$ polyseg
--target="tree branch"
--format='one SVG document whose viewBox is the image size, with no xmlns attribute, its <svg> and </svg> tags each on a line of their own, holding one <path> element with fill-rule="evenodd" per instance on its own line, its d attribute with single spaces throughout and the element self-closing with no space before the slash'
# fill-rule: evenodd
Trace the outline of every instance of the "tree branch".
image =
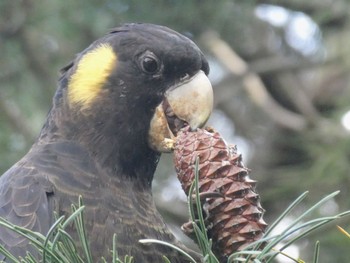
<svg viewBox="0 0 350 263">
<path fill-rule="evenodd" d="M 315 125 L 320 121 L 322 117 L 314 106 L 309 95 L 304 87 L 302 81 L 294 74 L 290 72 L 283 72 L 285 73 L 280 73 L 277 77 L 282 88 L 284 92 L 289 98 L 292 102 L 303 115 L 303 116 L 307 118 L 308 122 Z"/>
<path fill-rule="evenodd" d="M 307 121 L 303 116 L 290 111 L 284 108 L 272 98 L 258 75 L 250 70 L 248 64 L 241 58 L 234 51 L 226 42 L 218 37 L 218 35 L 212 32 L 208 32 L 203 35 L 203 42 L 222 64 L 226 66 L 232 74 L 239 76 L 241 79 L 244 87 L 253 102 L 268 114 L 270 118 L 280 125 L 286 128 L 298 131 L 303 130 L 307 125 Z"/>
<path fill-rule="evenodd" d="M 8 101 L 4 99 L 0 92 L 0 110 L 9 123 L 13 128 L 13 129 L 22 134 L 26 141 L 29 142 L 33 141 L 33 139 L 36 135 L 33 130 L 30 126 L 28 122 L 24 119 L 19 109 L 15 104 Z"/>
<path fill-rule="evenodd" d="M 293 70 L 298 70 L 322 67 L 326 65 L 330 65 L 334 64 L 339 63 L 339 60 L 342 60 L 345 54 L 343 56 L 341 55 L 328 58 L 326 61 L 322 61 L 322 63 L 313 61 L 307 60 L 298 61 L 279 56 L 272 56 L 258 59 L 250 61 L 249 65 L 252 70 L 258 74 L 264 74 L 285 72 Z"/>
</svg>

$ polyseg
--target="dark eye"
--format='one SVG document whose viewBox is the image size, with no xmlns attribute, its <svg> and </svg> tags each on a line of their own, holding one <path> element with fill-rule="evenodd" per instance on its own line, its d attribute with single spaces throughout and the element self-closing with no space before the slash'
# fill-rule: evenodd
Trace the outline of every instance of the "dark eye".
<svg viewBox="0 0 350 263">
<path fill-rule="evenodd" d="M 153 74 L 157 73 L 160 69 L 160 63 L 158 59 L 154 54 L 149 52 L 148 54 L 144 54 L 140 59 L 140 64 L 141 68 L 145 73 L 149 74 Z"/>
</svg>

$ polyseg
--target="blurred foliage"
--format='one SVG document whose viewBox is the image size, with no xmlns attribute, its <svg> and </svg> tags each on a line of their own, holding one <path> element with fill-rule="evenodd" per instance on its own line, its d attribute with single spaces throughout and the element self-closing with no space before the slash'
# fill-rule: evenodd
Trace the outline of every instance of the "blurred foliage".
<svg viewBox="0 0 350 263">
<path fill-rule="evenodd" d="M 0 2 L 0 154 L 0 172 L 4 171 L 25 154 L 37 135 L 48 111 L 55 88 L 59 69 L 68 63 L 79 52 L 110 29 L 123 22 L 147 22 L 165 25 L 191 36 L 207 54 L 212 65 L 212 77 L 215 81 L 216 111 L 225 116 L 225 124 L 220 123 L 221 119 L 211 120 L 211 123 L 224 128 L 233 126 L 227 120 L 234 122 L 234 130 L 228 130 L 230 143 L 238 143 L 238 150 L 241 146 L 235 139 L 242 138 L 249 147 L 247 156 L 243 156 L 247 166 L 252 168 L 252 178 L 259 180 L 258 188 L 268 221 L 276 218 L 290 201 L 306 190 L 310 190 L 310 202 L 317 200 L 326 193 L 340 189 L 341 193 L 329 209 L 349 209 L 350 203 L 347 194 L 350 183 L 350 134 L 342 126 L 340 120 L 345 113 L 350 110 L 349 68 L 350 64 L 349 37 L 350 2 L 345 0 L 328 1 L 324 0 L 309 1 L 297 0 L 253 0 L 245 1 L 231 0 L 211 1 L 187 0 L 127 1 L 95 0 L 63 1 L 5 0 Z M 233 73 L 214 51 L 205 36 L 212 31 L 248 64 L 248 71 L 254 73 L 262 82 L 264 91 L 279 108 L 297 116 L 304 125 L 297 126 L 292 119 L 275 120 L 280 110 L 269 111 L 270 103 L 263 103 L 265 98 L 258 92 L 249 92 L 251 87 L 245 83 L 245 74 Z M 187 219 L 185 204 L 180 200 L 179 187 L 173 185 L 174 177 L 170 155 L 164 156 L 157 173 L 154 192 L 159 207 L 170 222 L 179 225 Z M 303 259 L 312 258 L 313 244 L 316 239 L 321 239 L 321 258 L 332 254 L 332 262 L 347 262 L 349 255 L 347 243 L 342 241 L 344 237 L 332 226 L 323 231 L 315 233 L 309 246 L 303 246 Z M 301 48 L 297 49 L 291 45 L 290 40 L 298 41 L 297 37 L 290 34 L 293 18 L 302 14 L 314 22 L 319 31 L 314 32 L 317 45 L 315 51 L 306 55 Z M 267 5 L 280 6 L 288 15 L 285 25 L 276 25 L 258 16 L 258 9 Z M 348 231 L 350 226 L 348 219 L 342 219 L 342 226 Z M 301 24 L 297 28 L 304 33 L 307 25 Z M 169 207 L 166 202 L 173 202 L 174 206 Z M 232 67 L 238 66 L 232 61 Z"/>
</svg>

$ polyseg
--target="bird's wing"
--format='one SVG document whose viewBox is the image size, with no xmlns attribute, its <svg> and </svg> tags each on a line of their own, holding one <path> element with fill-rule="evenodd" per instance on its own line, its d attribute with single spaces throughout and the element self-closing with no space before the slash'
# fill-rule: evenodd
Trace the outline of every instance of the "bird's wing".
<svg viewBox="0 0 350 263">
<path fill-rule="evenodd" d="M 68 142 L 57 142 L 48 144 L 36 146 L 20 161 L 7 171 L 4 175 L 0 176 L 0 217 L 14 224 L 45 235 L 53 222 L 53 211 L 70 212 L 71 203 L 78 201 L 79 190 L 92 198 L 93 194 L 92 186 L 97 179 L 97 174 L 90 158 L 85 151 L 76 145 Z M 17 256 L 25 256 L 25 250 L 35 254 L 32 245 L 28 245 L 28 240 L 24 237 L 5 227 L 0 225 L 0 245 L 2 245 L 12 253 Z M 0 261 L 4 259 L 4 255 L 0 255 Z"/>
<path fill-rule="evenodd" d="M 51 214 L 48 213 L 48 200 L 47 195 L 52 192 L 52 186 L 46 177 L 38 172 L 37 168 L 28 165 L 22 160 L 0 177 L 0 217 L 14 224 L 28 229 L 34 231 L 45 233 L 48 231 L 51 219 Z M 28 246 L 28 251 L 32 252 L 27 239 L 14 231 L 3 226 L 0 226 L 0 244 L 14 254 L 24 256 L 23 248 Z M 0 255 L 0 260 L 4 259 L 4 255 Z"/>
</svg>

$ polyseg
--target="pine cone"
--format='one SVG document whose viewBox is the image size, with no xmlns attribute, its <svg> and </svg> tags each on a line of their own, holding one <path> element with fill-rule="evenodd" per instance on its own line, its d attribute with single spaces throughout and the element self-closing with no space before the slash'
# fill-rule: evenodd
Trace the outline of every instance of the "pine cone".
<svg viewBox="0 0 350 263">
<path fill-rule="evenodd" d="M 250 179 L 248 175 L 249 170 L 243 166 L 241 155 L 237 154 L 236 146 L 228 146 L 218 132 L 208 129 L 198 129 L 192 132 L 188 126 L 178 132 L 174 153 L 174 162 L 178 177 L 186 194 L 188 196 L 190 187 L 195 177 L 195 164 L 197 156 L 199 157 L 199 194 L 205 198 L 201 203 L 206 214 L 205 224 L 206 224 L 208 237 L 212 239 L 213 243 L 213 252 L 219 258 L 220 262 L 226 262 L 229 255 L 242 249 L 249 244 L 261 238 L 267 226 L 262 217 L 264 210 L 261 206 L 259 196 L 255 191 L 256 181 Z"/>
</svg>

